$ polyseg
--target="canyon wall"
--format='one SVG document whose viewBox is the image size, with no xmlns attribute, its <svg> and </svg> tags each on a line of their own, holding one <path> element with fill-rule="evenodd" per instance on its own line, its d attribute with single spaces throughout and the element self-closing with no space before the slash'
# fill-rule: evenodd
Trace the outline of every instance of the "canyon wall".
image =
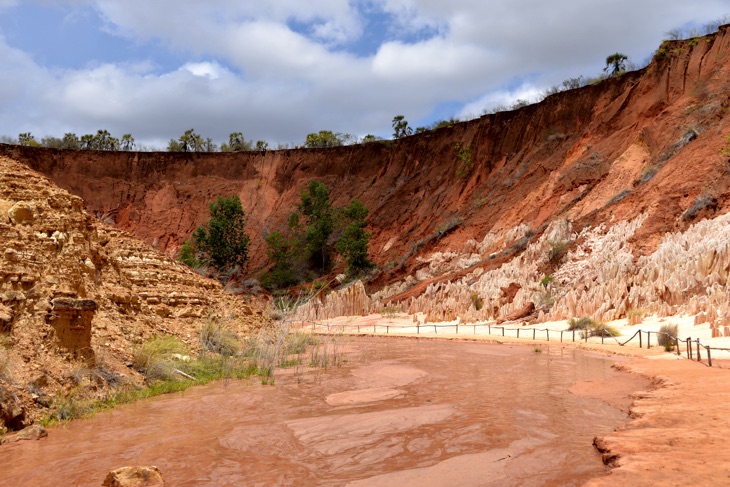
<svg viewBox="0 0 730 487">
<path fill-rule="evenodd" d="M 207 220 L 208 203 L 218 195 L 239 195 L 249 218 L 248 227 L 252 240 L 252 259 L 248 270 L 252 275 L 264 268 L 263 235 L 283 227 L 302 190 L 314 178 L 328 185 L 335 205 L 343 205 L 357 197 L 370 209 L 371 257 L 384 271 L 369 286 L 369 292 L 413 278 L 403 299 L 416 297 L 431 284 L 456 280 L 477 268 L 487 271 L 505 264 L 542 236 L 549 225 L 565 221 L 573 233 L 641 218 L 642 223 L 626 241 L 635 257 L 653 253 L 666 233 L 683 231 L 700 219 L 724 214 L 728 208 L 730 109 L 730 26 L 722 26 L 717 34 L 686 41 L 664 42 L 650 66 L 585 87 L 552 95 L 540 103 L 397 140 L 333 148 L 233 153 L 149 153 L 74 151 L 0 146 L 0 152 L 44 173 L 60 186 L 83 198 L 87 210 L 99 219 L 126 230 L 172 256 L 197 225 Z M 436 271 L 433 256 L 451 253 L 472 256 L 464 261 L 451 257 Z M 470 157 L 459 156 L 462 148 L 469 148 Z"/>
</svg>

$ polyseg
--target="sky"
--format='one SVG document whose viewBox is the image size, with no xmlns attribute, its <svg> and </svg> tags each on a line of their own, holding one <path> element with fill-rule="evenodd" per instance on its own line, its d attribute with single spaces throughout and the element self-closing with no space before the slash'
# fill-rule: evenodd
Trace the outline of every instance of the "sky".
<svg viewBox="0 0 730 487">
<path fill-rule="evenodd" d="M 518 99 L 535 100 L 542 91 L 571 77 L 599 75 L 609 54 L 622 52 L 638 65 L 647 60 L 672 28 L 695 28 L 730 14 L 730 0 L 385 0 L 0 0 L 0 137 L 30 132 L 38 139 L 72 132 L 80 136 L 104 128 L 117 137 L 130 132 L 141 146 L 162 148 L 191 128 L 221 144 L 231 132 L 242 132 L 247 140 L 267 140 L 270 146 L 303 144 L 307 134 L 325 129 L 361 137 L 368 134 L 391 138 L 391 120 L 403 114 L 413 128 L 453 117 L 470 119 L 497 105 L 509 105 Z"/>
</svg>

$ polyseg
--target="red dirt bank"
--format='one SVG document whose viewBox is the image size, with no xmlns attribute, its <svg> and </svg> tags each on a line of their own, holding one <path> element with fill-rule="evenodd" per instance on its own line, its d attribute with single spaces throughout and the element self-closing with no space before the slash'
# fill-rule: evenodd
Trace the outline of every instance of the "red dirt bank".
<svg viewBox="0 0 730 487">
<path fill-rule="evenodd" d="M 207 218 L 207 204 L 218 194 L 239 194 L 249 217 L 253 271 L 265 265 L 262 233 L 282 227 L 300 192 L 313 177 L 327 183 L 337 206 L 359 197 L 370 210 L 371 252 L 378 265 L 398 262 L 420 242 L 451 221 L 458 222 L 456 230 L 441 239 L 433 238 L 404 262 L 409 272 L 418 266 L 413 258 L 427 252 L 459 247 L 470 237 L 479 241 L 489 230 L 508 230 L 524 222 L 539 233 L 546 223 L 557 218 L 570 218 L 576 228 L 629 218 L 646 211 L 650 216 L 632 240 L 640 251 L 652 250 L 663 233 L 685 227 L 688 221 L 681 216 L 699 196 L 712 196 L 717 203 L 708 207 L 694 219 L 726 212 L 730 179 L 727 156 L 721 153 L 730 129 L 730 82 L 730 26 L 723 26 L 718 33 L 695 42 L 679 41 L 669 43 L 666 56 L 644 69 L 594 85 L 553 95 L 540 103 L 400 140 L 321 150 L 291 150 L 226 154 L 142 153 L 71 151 L 0 146 L 0 151 L 51 177 L 58 185 L 83 198 L 90 212 L 173 255 L 197 225 Z M 473 168 L 462 168 L 456 146 L 471 146 Z"/>
</svg>

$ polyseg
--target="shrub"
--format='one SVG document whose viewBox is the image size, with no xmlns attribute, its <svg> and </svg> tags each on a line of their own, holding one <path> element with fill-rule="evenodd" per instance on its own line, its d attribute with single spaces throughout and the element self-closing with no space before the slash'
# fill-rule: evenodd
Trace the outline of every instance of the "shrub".
<svg viewBox="0 0 730 487">
<path fill-rule="evenodd" d="M 659 345 L 664 347 L 667 352 L 673 350 L 675 344 L 675 340 L 678 334 L 678 324 L 668 324 L 666 325 L 662 325 L 657 336 Z"/>
<path fill-rule="evenodd" d="M 595 320 L 589 317 L 583 317 L 570 319 L 568 323 L 569 327 L 568 330 L 581 330 L 581 338 L 584 338 L 594 336 L 620 336 L 620 332 L 614 327 Z"/>
<path fill-rule="evenodd" d="M 474 163 L 472 159 L 472 153 L 471 144 L 462 145 L 461 143 L 457 143 L 455 147 L 457 154 L 457 158 L 459 159 L 460 163 L 457 168 L 456 175 L 459 177 L 465 177 L 469 175 L 473 169 Z"/>
<path fill-rule="evenodd" d="M 185 241 L 181 247 L 178 254 L 178 260 L 189 267 L 194 269 L 201 266 L 201 262 L 197 259 L 195 246 L 189 241 Z"/>
<path fill-rule="evenodd" d="M 545 288 L 555 280 L 553 275 L 549 274 L 544 276 L 540 282 L 541 285 Z"/>
<path fill-rule="evenodd" d="M 203 349 L 224 356 L 232 356 L 237 354 L 241 351 L 241 346 L 235 334 L 223 326 L 219 321 L 209 318 L 200 330 L 200 342 Z"/>
<path fill-rule="evenodd" d="M 477 311 L 481 310 L 483 307 L 483 300 L 479 295 L 478 293 L 474 292 L 470 294 L 470 298 L 474 307 Z"/>
<path fill-rule="evenodd" d="M 187 348 L 184 343 L 175 337 L 170 336 L 154 338 L 146 342 L 134 351 L 132 365 L 150 381 L 161 380 L 170 380 L 175 377 L 174 356 L 179 355 L 184 356 L 188 354 Z"/>
</svg>

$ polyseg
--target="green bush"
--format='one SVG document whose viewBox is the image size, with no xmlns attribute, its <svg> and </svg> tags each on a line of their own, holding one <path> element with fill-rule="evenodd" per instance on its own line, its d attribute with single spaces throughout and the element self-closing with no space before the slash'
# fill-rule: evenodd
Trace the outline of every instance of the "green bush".
<svg viewBox="0 0 730 487">
<path fill-rule="evenodd" d="M 193 235 L 194 245 L 201 257 L 199 259 L 202 263 L 211 265 L 218 270 L 222 271 L 237 267 L 243 268 L 248 260 L 249 237 L 245 232 L 245 215 L 238 195 L 226 198 L 219 196 L 216 201 L 209 204 L 210 218 L 207 225 L 198 227 Z"/>
</svg>

